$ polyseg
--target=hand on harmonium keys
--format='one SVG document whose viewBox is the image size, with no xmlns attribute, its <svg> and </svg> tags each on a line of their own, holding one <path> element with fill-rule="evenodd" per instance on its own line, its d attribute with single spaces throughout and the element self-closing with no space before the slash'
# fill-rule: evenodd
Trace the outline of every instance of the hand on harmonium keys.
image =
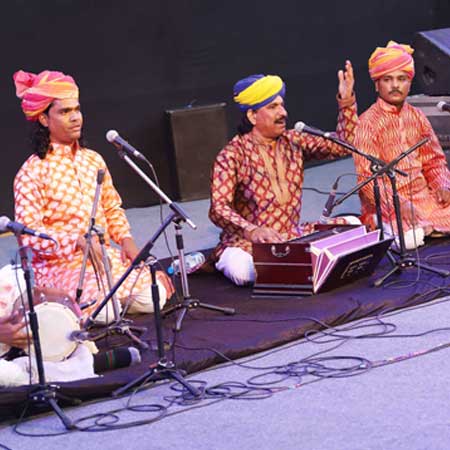
<svg viewBox="0 0 450 450">
<path fill-rule="evenodd" d="M 274 230 L 270 228 L 264 227 L 258 227 L 249 232 L 245 230 L 244 235 L 245 238 L 253 243 L 276 243 L 285 242 L 286 239 L 283 238 L 281 234 Z"/>
</svg>

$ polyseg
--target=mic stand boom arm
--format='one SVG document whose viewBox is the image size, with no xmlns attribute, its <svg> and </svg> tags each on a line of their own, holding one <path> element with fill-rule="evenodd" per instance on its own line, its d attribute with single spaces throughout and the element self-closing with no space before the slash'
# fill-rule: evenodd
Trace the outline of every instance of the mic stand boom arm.
<svg viewBox="0 0 450 450">
<path fill-rule="evenodd" d="M 425 143 L 429 141 L 429 138 L 425 138 L 407 150 L 403 152 L 396 158 L 388 163 L 382 161 L 357 149 L 351 145 L 335 138 L 330 138 L 328 138 L 357 154 L 366 158 L 374 164 L 373 170 L 373 174 L 355 186 L 348 192 L 340 197 L 334 202 L 333 207 L 335 207 L 342 203 L 348 198 L 370 182 L 383 175 L 394 171 L 404 176 L 408 175 L 404 172 L 393 167 L 400 161 Z"/>
<path fill-rule="evenodd" d="M 365 157 L 373 163 L 372 169 L 373 174 L 365 180 L 364 180 L 334 202 L 333 207 L 339 205 L 351 195 L 372 181 L 377 182 L 377 178 L 385 174 L 387 175 L 391 183 L 393 192 L 393 199 L 397 225 L 400 250 L 400 257 L 399 261 L 395 261 L 392 256 L 390 259 L 394 266 L 387 274 L 374 282 L 375 287 L 381 286 L 384 281 L 392 274 L 402 269 L 414 266 L 433 272 L 445 277 L 450 275 L 450 271 L 435 268 L 427 265 L 409 256 L 406 251 L 398 193 L 396 186 L 395 172 L 405 175 L 402 171 L 395 169 L 395 165 L 404 158 L 421 146 L 428 142 L 430 138 L 425 138 L 420 141 L 405 151 L 401 153 L 394 159 L 387 164 L 384 162 L 364 153 L 351 145 L 330 136 L 325 137 L 343 146 L 353 152 Z M 381 212 L 379 204 L 379 198 L 376 198 L 377 203 L 377 217 L 379 221 L 381 220 Z M 382 230 L 382 224 L 380 221 L 377 226 Z"/>
</svg>

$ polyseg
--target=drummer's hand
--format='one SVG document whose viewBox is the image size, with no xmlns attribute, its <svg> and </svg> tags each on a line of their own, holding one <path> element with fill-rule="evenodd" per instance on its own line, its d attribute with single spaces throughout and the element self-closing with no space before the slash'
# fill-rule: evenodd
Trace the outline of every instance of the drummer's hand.
<svg viewBox="0 0 450 450">
<path fill-rule="evenodd" d="M 28 343 L 27 334 L 24 327 L 24 321 L 20 320 L 16 320 L 16 318 L 12 316 L 9 316 L 0 318 L 0 342 L 4 343 L 11 346 L 22 348 L 26 347 Z"/>
<path fill-rule="evenodd" d="M 135 259 L 136 256 L 138 255 L 139 251 L 132 237 L 127 237 L 122 240 L 121 247 L 121 257 L 123 264 L 126 264 L 130 262 Z"/>
<path fill-rule="evenodd" d="M 104 273 L 104 269 L 103 264 L 101 247 L 97 240 L 91 238 L 91 243 L 89 255 L 93 260 L 95 266 L 101 275 L 105 274 Z M 76 249 L 84 252 L 86 248 L 87 244 L 86 238 L 83 236 L 79 236 L 76 243 Z"/>
<path fill-rule="evenodd" d="M 280 233 L 270 228 L 264 227 L 259 227 L 254 229 L 250 232 L 244 231 L 244 237 L 248 240 L 254 243 L 273 243 L 284 242 L 284 240 Z"/>
<path fill-rule="evenodd" d="M 169 276 L 163 271 L 158 270 L 157 272 L 156 270 L 156 280 L 163 285 L 166 291 L 167 295 L 167 299 L 171 298 L 175 291 L 175 289 Z"/>
<path fill-rule="evenodd" d="M 450 190 L 444 189 L 438 189 L 436 192 L 437 199 L 441 206 L 445 208 L 446 207 L 450 204 Z"/>
</svg>

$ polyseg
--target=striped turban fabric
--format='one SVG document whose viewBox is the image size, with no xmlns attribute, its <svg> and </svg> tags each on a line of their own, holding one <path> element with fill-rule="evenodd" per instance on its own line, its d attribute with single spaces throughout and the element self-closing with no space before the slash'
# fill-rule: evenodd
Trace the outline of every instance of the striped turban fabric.
<svg viewBox="0 0 450 450">
<path fill-rule="evenodd" d="M 398 70 L 405 71 L 411 80 L 414 76 L 415 72 L 414 67 L 414 61 L 412 55 L 414 51 L 409 45 L 399 44 L 394 41 L 389 41 L 386 47 L 377 47 L 370 57 L 368 64 L 370 77 L 374 81 L 391 72 Z"/>
<path fill-rule="evenodd" d="M 13 75 L 16 91 L 16 95 L 22 100 L 21 107 L 28 121 L 36 121 L 39 115 L 47 109 L 55 99 L 78 98 L 79 94 L 79 90 L 72 77 L 57 71 L 44 71 L 36 75 L 34 74 L 20 70 Z"/>
<path fill-rule="evenodd" d="M 234 100 L 238 105 L 241 111 L 245 112 L 250 109 L 256 110 L 268 104 L 272 101 L 279 95 L 284 98 L 285 94 L 285 84 L 279 76 L 273 75 L 266 75 L 259 74 L 255 75 L 252 75 L 241 80 L 234 85 L 233 92 Z"/>
</svg>

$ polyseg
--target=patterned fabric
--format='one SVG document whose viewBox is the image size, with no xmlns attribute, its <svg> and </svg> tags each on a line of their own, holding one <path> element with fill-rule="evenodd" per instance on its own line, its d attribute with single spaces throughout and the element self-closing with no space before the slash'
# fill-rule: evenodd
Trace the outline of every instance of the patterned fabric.
<svg viewBox="0 0 450 450">
<path fill-rule="evenodd" d="M 408 45 L 399 44 L 394 41 L 389 41 L 385 48 L 379 47 L 373 52 L 368 62 L 370 75 L 372 80 L 376 80 L 389 73 L 397 70 L 401 70 L 406 72 L 411 80 L 414 76 L 415 72 L 412 54 L 415 51 Z"/>
<path fill-rule="evenodd" d="M 97 171 L 101 169 L 106 170 L 96 216 L 96 226 L 104 228 L 108 254 L 111 262 L 113 280 L 117 281 L 128 266 L 122 263 L 119 250 L 111 248 L 110 241 L 120 244 L 123 239 L 131 236 L 129 223 L 121 206 L 121 198 L 115 189 L 103 158 L 97 152 L 84 148 L 73 149 L 69 146 L 54 143 L 43 161 L 33 154 L 23 165 L 16 176 L 14 186 L 16 220 L 33 229 L 47 233 L 59 242 L 59 248 L 55 248 L 51 241 L 24 235 L 24 244 L 35 248 L 33 264 L 36 285 L 63 289 L 75 298 L 83 256 L 81 250 L 75 250 L 77 238 L 88 231 L 97 181 Z M 132 273 L 117 292 L 118 298 L 127 298 L 132 289 L 137 293 L 150 285 L 150 274 L 145 270 L 137 280 L 137 272 Z M 81 301 L 88 301 L 92 299 L 103 300 L 104 294 L 99 289 L 92 266 L 88 262 Z M 88 314 L 94 309 L 95 305 L 86 310 Z M 108 293 L 106 280 L 103 280 L 104 285 Z"/>
<path fill-rule="evenodd" d="M 438 203 L 435 193 L 436 189 L 450 189 L 450 173 L 447 167 L 445 156 L 428 120 L 421 111 L 405 102 L 400 112 L 396 107 L 378 98 L 377 102 L 362 114 L 356 132 L 354 145 L 363 151 L 388 162 L 424 138 L 430 136 L 430 141 L 399 162 L 397 168 L 406 172 L 409 176 L 403 177 L 397 174 L 396 178 L 403 216 L 402 224 L 405 232 L 413 227 L 412 221 L 406 218 L 410 215 L 411 202 L 414 206 L 415 226 L 423 226 L 428 233 L 432 227 L 435 231 L 450 232 L 450 207 L 444 208 Z M 392 189 L 388 179 L 385 176 L 380 184 L 383 222 L 393 224 L 396 231 L 395 216 L 392 200 Z M 373 188 L 373 183 L 369 183 L 360 192 L 364 222 L 368 223 L 375 212 Z M 360 181 L 371 175 L 370 164 L 363 157 L 355 156 L 355 164 Z"/>
<path fill-rule="evenodd" d="M 41 113 L 46 110 L 51 103 L 56 99 L 73 98 L 78 98 L 79 90 L 72 77 L 66 75 L 61 72 L 53 71 L 44 71 L 37 75 L 20 70 L 14 74 L 13 78 L 15 83 L 17 97 L 22 98 L 22 108 L 27 120 L 36 121 Z"/>
<path fill-rule="evenodd" d="M 249 109 L 258 109 L 268 104 L 279 95 L 284 98 L 286 89 L 285 88 L 285 84 L 279 76 L 258 74 L 249 76 L 239 81 L 234 85 L 233 92 L 234 101 L 237 103 L 241 111 L 245 112 Z"/>
<path fill-rule="evenodd" d="M 223 230 L 220 236 L 220 243 L 214 252 L 217 259 L 226 247 L 238 247 L 252 254 L 252 243 L 244 238 L 244 230 L 251 231 L 258 227 L 269 227 L 282 234 L 285 239 L 292 239 L 311 230 L 311 225 L 299 226 L 300 213 L 302 201 L 303 167 L 304 159 L 324 159 L 346 155 L 346 150 L 322 138 L 288 129 L 279 137 L 275 148 L 256 143 L 251 132 L 241 136 L 237 135 L 231 141 L 218 155 L 213 167 L 211 183 L 211 204 L 209 216 L 213 223 Z M 340 138 L 349 139 L 353 134 L 357 120 L 355 103 L 352 105 L 341 108 L 339 113 L 337 133 Z M 281 194 L 280 198 L 274 189 L 271 174 L 277 178 Z M 283 182 L 278 177 L 280 170 L 284 173 Z M 268 162 L 272 166 L 270 171 L 266 170 Z M 286 199 L 282 193 L 288 194 Z"/>
</svg>

